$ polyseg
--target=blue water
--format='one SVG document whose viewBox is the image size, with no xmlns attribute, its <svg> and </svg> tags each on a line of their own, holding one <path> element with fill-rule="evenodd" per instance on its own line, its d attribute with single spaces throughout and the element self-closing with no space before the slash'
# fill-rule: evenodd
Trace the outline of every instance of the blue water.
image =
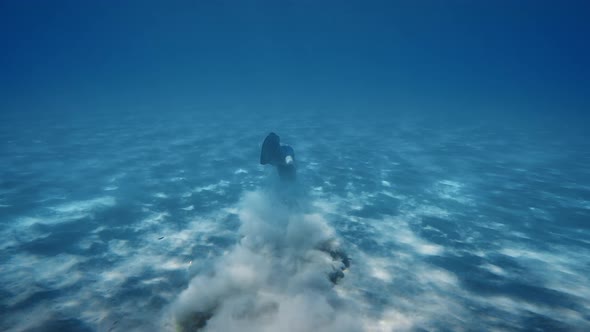
<svg viewBox="0 0 590 332">
<path fill-rule="evenodd" d="M 50 5 L 2 4 L 2 40 L 7 47 L 1 56 L 0 107 L 0 330 L 7 331 L 573 331 L 590 331 L 590 139 L 586 129 L 588 121 L 587 47 L 581 40 L 586 27 L 583 3 L 563 7 L 543 2 L 495 5 L 457 3 L 446 5 L 299 3 L 126 4 L 116 7 L 65 2 Z M 297 183 L 282 183 L 272 167 L 258 164 L 263 138 L 273 130 L 296 151 Z"/>
</svg>

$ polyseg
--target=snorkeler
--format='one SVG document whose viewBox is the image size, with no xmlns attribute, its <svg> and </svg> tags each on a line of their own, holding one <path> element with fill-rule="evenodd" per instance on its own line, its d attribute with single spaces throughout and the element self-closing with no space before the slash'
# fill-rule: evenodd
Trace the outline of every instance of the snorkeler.
<svg viewBox="0 0 590 332">
<path fill-rule="evenodd" d="M 296 176 L 295 157 L 293 148 L 288 145 L 281 145 L 279 136 L 272 132 L 264 140 L 261 151 L 260 162 L 263 165 L 269 164 L 276 167 L 280 178 L 283 181 L 294 181 Z"/>
</svg>

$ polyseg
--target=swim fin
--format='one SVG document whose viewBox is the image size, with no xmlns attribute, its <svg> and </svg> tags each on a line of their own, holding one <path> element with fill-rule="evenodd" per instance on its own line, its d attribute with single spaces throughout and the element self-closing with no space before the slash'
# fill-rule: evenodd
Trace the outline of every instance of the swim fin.
<svg viewBox="0 0 590 332">
<path fill-rule="evenodd" d="M 280 140 L 279 136 L 272 132 L 265 138 L 262 146 L 260 158 L 260 164 L 264 165 L 269 164 L 275 166 L 279 164 L 282 160 L 282 156 L 280 144 Z"/>
</svg>

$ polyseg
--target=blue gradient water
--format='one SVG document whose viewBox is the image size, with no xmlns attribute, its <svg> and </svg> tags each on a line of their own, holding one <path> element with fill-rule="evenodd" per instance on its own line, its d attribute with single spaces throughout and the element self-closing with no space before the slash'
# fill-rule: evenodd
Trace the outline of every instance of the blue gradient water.
<svg viewBox="0 0 590 332">
<path fill-rule="evenodd" d="M 238 4 L 233 2 L 89 4 L 63 1 L 56 3 L 0 3 L 0 98 L 0 330 L 14 331 L 192 331 L 206 318 L 202 331 L 394 331 L 505 330 L 584 331 L 590 329 L 590 143 L 587 131 L 588 85 L 587 6 L 583 3 L 507 2 L 480 4 L 461 2 L 416 5 L 407 3 L 265 2 Z M 261 141 L 272 130 L 296 150 L 298 173 L 297 207 L 287 203 L 275 170 L 258 164 Z M 327 277 L 343 266 L 325 247 L 345 252 L 351 263 L 335 285 Z"/>
</svg>

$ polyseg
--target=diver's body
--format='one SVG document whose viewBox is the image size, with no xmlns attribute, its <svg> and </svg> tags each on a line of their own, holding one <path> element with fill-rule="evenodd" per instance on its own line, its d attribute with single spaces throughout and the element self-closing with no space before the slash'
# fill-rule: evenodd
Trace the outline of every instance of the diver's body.
<svg viewBox="0 0 590 332">
<path fill-rule="evenodd" d="M 261 151 L 260 163 L 263 165 L 269 164 L 276 167 L 280 178 L 283 181 L 294 181 L 296 177 L 295 156 L 293 148 L 288 145 L 281 145 L 279 136 L 272 132 L 264 140 Z"/>
</svg>

